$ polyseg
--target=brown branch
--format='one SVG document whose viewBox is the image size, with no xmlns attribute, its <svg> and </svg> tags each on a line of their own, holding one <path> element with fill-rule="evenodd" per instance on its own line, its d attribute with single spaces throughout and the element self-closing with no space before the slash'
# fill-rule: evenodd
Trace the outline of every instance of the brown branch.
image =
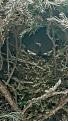
<svg viewBox="0 0 68 121">
<path fill-rule="evenodd" d="M 33 98 L 32 101 L 34 103 L 39 101 L 44 100 L 53 96 L 60 95 L 67 95 L 68 94 L 68 90 L 60 92 L 53 92 L 47 93 L 43 95 L 42 96 L 37 98 Z"/>
<path fill-rule="evenodd" d="M 2 83 L 4 82 L 0 81 L 0 91 L 5 98 L 5 99 L 9 104 L 10 105 L 12 110 L 16 111 L 20 110 L 19 109 L 16 104 L 15 100 L 12 98 L 11 94 L 8 89 L 6 85 Z"/>
</svg>

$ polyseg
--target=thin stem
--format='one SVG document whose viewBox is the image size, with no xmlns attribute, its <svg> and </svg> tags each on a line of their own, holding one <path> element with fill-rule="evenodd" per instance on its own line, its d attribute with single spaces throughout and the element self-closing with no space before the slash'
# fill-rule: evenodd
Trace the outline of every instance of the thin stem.
<svg viewBox="0 0 68 121">
<path fill-rule="evenodd" d="M 8 78 L 10 73 L 10 69 L 9 58 L 9 47 L 8 36 L 7 39 L 7 66 L 8 76 Z"/>
</svg>

